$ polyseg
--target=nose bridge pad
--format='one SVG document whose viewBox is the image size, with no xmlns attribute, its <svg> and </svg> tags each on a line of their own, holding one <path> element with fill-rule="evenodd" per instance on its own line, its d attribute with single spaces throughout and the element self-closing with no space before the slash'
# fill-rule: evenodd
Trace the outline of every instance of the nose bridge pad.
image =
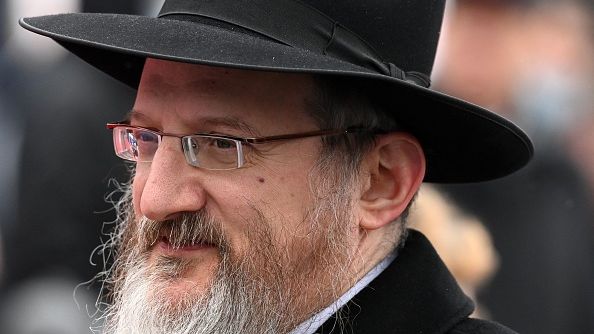
<svg viewBox="0 0 594 334">
<path fill-rule="evenodd" d="M 196 145 L 191 137 L 185 137 L 181 139 L 182 143 L 182 149 L 184 154 L 187 161 L 190 165 L 197 166 L 197 162 L 198 158 L 195 151 L 193 145 Z"/>
<path fill-rule="evenodd" d="M 237 142 L 236 144 L 237 150 L 237 159 L 238 163 L 237 165 L 238 167 L 242 167 L 244 164 L 245 163 L 243 151 L 243 146 L 241 143 Z"/>
</svg>

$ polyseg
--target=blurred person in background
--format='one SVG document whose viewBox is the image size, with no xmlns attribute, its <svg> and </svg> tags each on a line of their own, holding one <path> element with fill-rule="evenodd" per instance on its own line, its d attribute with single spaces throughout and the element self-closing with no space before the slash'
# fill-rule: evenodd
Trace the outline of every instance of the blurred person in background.
<svg viewBox="0 0 594 334">
<path fill-rule="evenodd" d="M 481 297 L 494 319 L 508 323 L 521 332 L 532 333 L 594 333 L 594 222 L 592 192 L 569 152 L 567 139 L 593 111 L 592 104 L 592 24 L 589 7 L 576 1 L 474 1 L 460 0 L 452 7 L 446 22 L 436 73 L 436 89 L 488 106 L 497 112 L 515 120 L 535 138 L 535 157 L 529 167 L 505 179 L 473 185 L 442 186 L 464 209 L 481 218 L 490 230 L 501 259 L 500 269 Z M 577 139 L 592 147 L 594 141 L 585 137 Z"/>
<path fill-rule="evenodd" d="M 586 177 L 588 181 L 593 198 L 594 196 L 594 32 L 594 0 L 588 1 L 589 6 L 578 15 L 579 20 L 574 17 L 563 16 L 566 23 L 569 19 L 574 24 L 566 24 L 566 26 L 575 28 L 570 32 L 575 39 L 576 37 L 581 41 L 578 43 L 571 43 L 573 56 L 569 59 L 565 57 L 561 59 L 566 60 L 570 60 L 573 65 L 571 73 L 571 77 L 575 77 L 579 73 L 580 82 L 586 84 L 578 90 L 585 93 L 577 99 L 581 105 L 579 110 L 584 110 L 575 121 L 571 123 L 571 130 L 565 133 L 568 138 L 570 153 L 575 161 Z"/>
<path fill-rule="evenodd" d="M 37 333 L 83 333 L 89 331 L 90 322 L 88 314 L 93 312 L 97 287 L 79 288 L 74 296 L 79 305 L 79 309 L 72 298 L 77 284 L 90 280 L 99 270 L 88 262 L 92 252 L 103 241 L 99 238 L 103 223 L 116 219 L 113 211 L 107 212 L 111 205 L 103 201 L 109 180 L 125 173 L 126 169 L 112 154 L 110 137 L 105 136 L 103 123 L 113 119 L 130 108 L 134 93 L 125 87 L 114 85 L 109 79 L 53 43 L 23 31 L 17 24 L 19 17 L 57 12 L 99 11 L 129 13 L 156 11 L 154 1 L 3 0 L 0 22 L 7 31 L 1 35 L 7 39 L 0 49 L 0 191 L 0 231 L 4 240 L 4 256 L 3 281 L 0 287 L 0 333 L 22 334 Z M 96 254 L 92 262 L 102 262 L 103 254 Z"/>
<path fill-rule="evenodd" d="M 414 208 L 411 212 L 410 218 L 410 227 L 417 229 L 427 236 L 450 271 L 467 295 L 472 298 L 476 305 L 476 309 L 473 316 L 483 319 L 491 319 L 488 309 L 484 307 L 479 299 L 478 292 L 484 288 L 497 270 L 499 262 L 498 255 L 495 249 L 489 232 L 480 220 L 465 213 L 452 201 L 444 196 L 437 186 L 424 184 L 419 192 Z"/>
</svg>

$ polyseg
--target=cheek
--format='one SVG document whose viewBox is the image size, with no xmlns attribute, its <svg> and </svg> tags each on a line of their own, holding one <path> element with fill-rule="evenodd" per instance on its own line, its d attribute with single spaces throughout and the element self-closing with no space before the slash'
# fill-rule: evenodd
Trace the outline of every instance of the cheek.
<svg viewBox="0 0 594 334">
<path fill-rule="evenodd" d="M 306 173 L 295 171 L 284 176 L 268 177 L 264 184 L 256 184 L 254 187 L 255 194 L 253 196 L 254 202 L 270 223 L 272 231 L 294 233 L 300 226 L 303 227 L 310 224 L 303 224 L 308 210 L 312 207 L 313 202 L 309 187 L 309 181 Z"/>
<path fill-rule="evenodd" d="M 209 192 L 211 202 L 207 204 L 208 210 L 216 216 L 220 217 L 222 221 L 232 234 L 246 236 L 255 228 L 264 228 L 275 235 L 283 231 L 294 231 L 297 225 L 304 221 L 304 215 L 311 202 L 307 179 L 304 175 L 296 173 L 290 173 L 286 176 L 281 177 L 272 173 L 250 173 L 251 175 L 242 175 L 241 180 L 231 178 L 221 179 L 225 181 L 216 184 L 215 191 Z"/>
</svg>

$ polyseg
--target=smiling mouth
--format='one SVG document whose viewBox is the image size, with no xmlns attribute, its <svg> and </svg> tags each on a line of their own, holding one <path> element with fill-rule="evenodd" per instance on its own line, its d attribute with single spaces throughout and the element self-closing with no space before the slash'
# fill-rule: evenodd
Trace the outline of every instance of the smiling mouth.
<svg viewBox="0 0 594 334">
<path fill-rule="evenodd" d="M 218 230 L 211 218 L 198 215 L 188 215 L 175 220 L 160 221 L 144 220 L 140 225 L 140 232 L 142 236 L 141 242 L 144 250 L 154 255 L 179 256 L 189 252 L 193 252 L 193 256 L 197 256 L 198 251 L 210 250 L 214 249 L 218 251 L 222 251 L 227 248 L 222 232 Z"/>
<path fill-rule="evenodd" d="M 185 240 L 181 242 L 177 241 L 175 242 L 171 242 L 168 236 L 161 235 L 155 242 L 153 246 L 155 248 L 170 255 L 173 255 L 186 252 L 198 251 L 207 249 L 216 248 L 214 244 L 200 240 L 192 241 L 194 240 Z"/>
</svg>

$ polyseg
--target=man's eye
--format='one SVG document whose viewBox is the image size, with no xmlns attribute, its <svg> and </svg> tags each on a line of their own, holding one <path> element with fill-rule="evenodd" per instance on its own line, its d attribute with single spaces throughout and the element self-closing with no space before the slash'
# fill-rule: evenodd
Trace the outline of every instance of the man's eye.
<svg viewBox="0 0 594 334">
<path fill-rule="evenodd" d="M 229 149 L 234 147 L 235 146 L 234 143 L 230 142 L 229 140 L 219 139 L 215 139 L 214 142 L 214 144 L 217 148 L 222 149 Z"/>
<path fill-rule="evenodd" d="M 139 132 L 137 135 L 137 140 L 144 142 L 152 142 L 157 141 L 155 135 L 151 133 L 145 132 Z"/>
</svg>

